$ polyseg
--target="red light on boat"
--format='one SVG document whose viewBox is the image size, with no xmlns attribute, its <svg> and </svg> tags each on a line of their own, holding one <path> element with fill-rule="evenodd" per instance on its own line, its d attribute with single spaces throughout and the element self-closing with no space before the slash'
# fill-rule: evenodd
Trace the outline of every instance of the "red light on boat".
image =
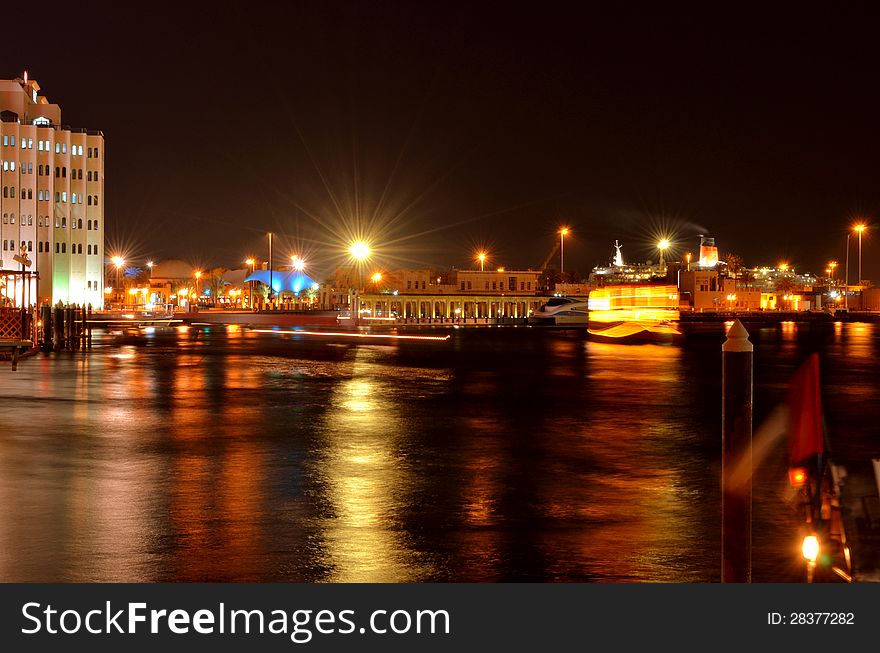
<svg viewBox="0 0 880 653">
<path fill-rule="evenodd" d="M 803 468 L 794 468 L 789 470 L 789 480 L 792 487 L 802 487 L 806 483 L 807 479 L 807 471 Z"/>
</svg>

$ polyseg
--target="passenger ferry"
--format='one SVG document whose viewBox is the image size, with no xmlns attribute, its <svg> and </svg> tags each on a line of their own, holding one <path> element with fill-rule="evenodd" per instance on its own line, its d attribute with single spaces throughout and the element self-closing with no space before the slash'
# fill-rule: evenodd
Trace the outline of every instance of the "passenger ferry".
<svg viewBox="0 0 880 653">
<path fill-rule="evenodd" d="M 582 299 L 567 297 L 553 297 L 529 317 L 529 324 L 546 325 L 587 325 L 589 320 L 588 311 L 588 302 Z"/>
</svg>

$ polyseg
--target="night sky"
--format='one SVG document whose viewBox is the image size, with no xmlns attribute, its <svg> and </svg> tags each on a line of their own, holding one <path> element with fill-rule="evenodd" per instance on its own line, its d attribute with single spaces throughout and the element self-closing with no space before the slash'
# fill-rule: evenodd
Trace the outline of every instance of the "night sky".
<svg viewBox="0 0 880 653">
<path fill-rule="evenodd" d="M 566 268 L 588 269 L 611 258 L 613 239 L 621 239 L 627 259 L 657 258 L 651 245 L 662 232 L 693 252 L 699 233 L 715 236 L 723 254 L 734 250 L 750 265 L 787 262 L 819 273 L 831 257 L 844 263 L 847 228 L 860 216 L 873 224 L 880 206 L 877 24 L 868 15 L 844 14 L 840 6 L 810 13 L 714 3 L 699 10 L 663 3 L 614 9 L 555 4 L 383 2 L 239 3 L 192 8 L 152 3 L 140 13 L 124 4 L 75 5 L 77 14 L 21 14 L 22 29 L 9 29 L 4 44 L 5 79 L 29 71 L 69 125 L 103 130 L 106 140 L 106 220 L 111 246 L 124 248 L 131 261 L 180 257 L 199 265 L 237 266 L 246 255 L 263 252 L 266 230 L 278 233 L 278 260 L 302 250 L 319 276 L 341 261 L 345 238 L 359 231 L 370 234 L 385 267 L 470 266 L 473 250 L 485 245 L 494 263 L 512 268 L 538 267 L 546 258 L 563 223 L 574 230 L 566 241 Z M 863 243 L 865 277 L 880 278 L 880 233 L 868 232 Z M 850 263 L 855 281 L 855 245 Z M 14 22 L 17 8 L 3 14 Z"/>
</svg>

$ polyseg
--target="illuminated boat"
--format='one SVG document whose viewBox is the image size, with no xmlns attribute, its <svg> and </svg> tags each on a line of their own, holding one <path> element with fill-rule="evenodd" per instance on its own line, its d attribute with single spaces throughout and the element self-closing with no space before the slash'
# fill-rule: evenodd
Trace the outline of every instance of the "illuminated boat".
<svg viewBox="0 0 880 653">
<path fill-rule="evenodd" d="M 553 297 L 529 317 L 529 323 L 541 325 L 587 325 L 589 320 L 588 307 L 588 302 L 581 299 L 566 297 Z"/>
<path fill-rule="evenodd" d="M 592 339 L 604 342 L 624 343 L 629 342 L 674 342 L 682 336 L 677 326 L 678 320 L 678 291 L 675 285 L 657 284 L 637 284 L 633 285 L 613 285 L 591 291 L 588 302 L 588 332 Z"/>
</svg>

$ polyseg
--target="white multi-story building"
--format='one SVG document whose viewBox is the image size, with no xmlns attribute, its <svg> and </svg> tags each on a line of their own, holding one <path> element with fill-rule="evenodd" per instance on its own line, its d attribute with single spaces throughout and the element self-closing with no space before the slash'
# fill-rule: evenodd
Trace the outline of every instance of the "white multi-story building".
<svg viewBox="0 0 880 653">
<path fill-rule="evenodd" d="M 30 269 L 39 272 L 38 302 L 103 305 L 104 280 L 104 140 L 102 132 L 69 127 L 62 124 L 60 107 L 39 94 L 40 86 L 26 75 L 22 79 L 0 80 L 0 164 L 2 179 L 0 201 L 0 270 L 17 270 L 21 267 L 13 259 L 23 248 L 33 264 Z"/>
</svg>

